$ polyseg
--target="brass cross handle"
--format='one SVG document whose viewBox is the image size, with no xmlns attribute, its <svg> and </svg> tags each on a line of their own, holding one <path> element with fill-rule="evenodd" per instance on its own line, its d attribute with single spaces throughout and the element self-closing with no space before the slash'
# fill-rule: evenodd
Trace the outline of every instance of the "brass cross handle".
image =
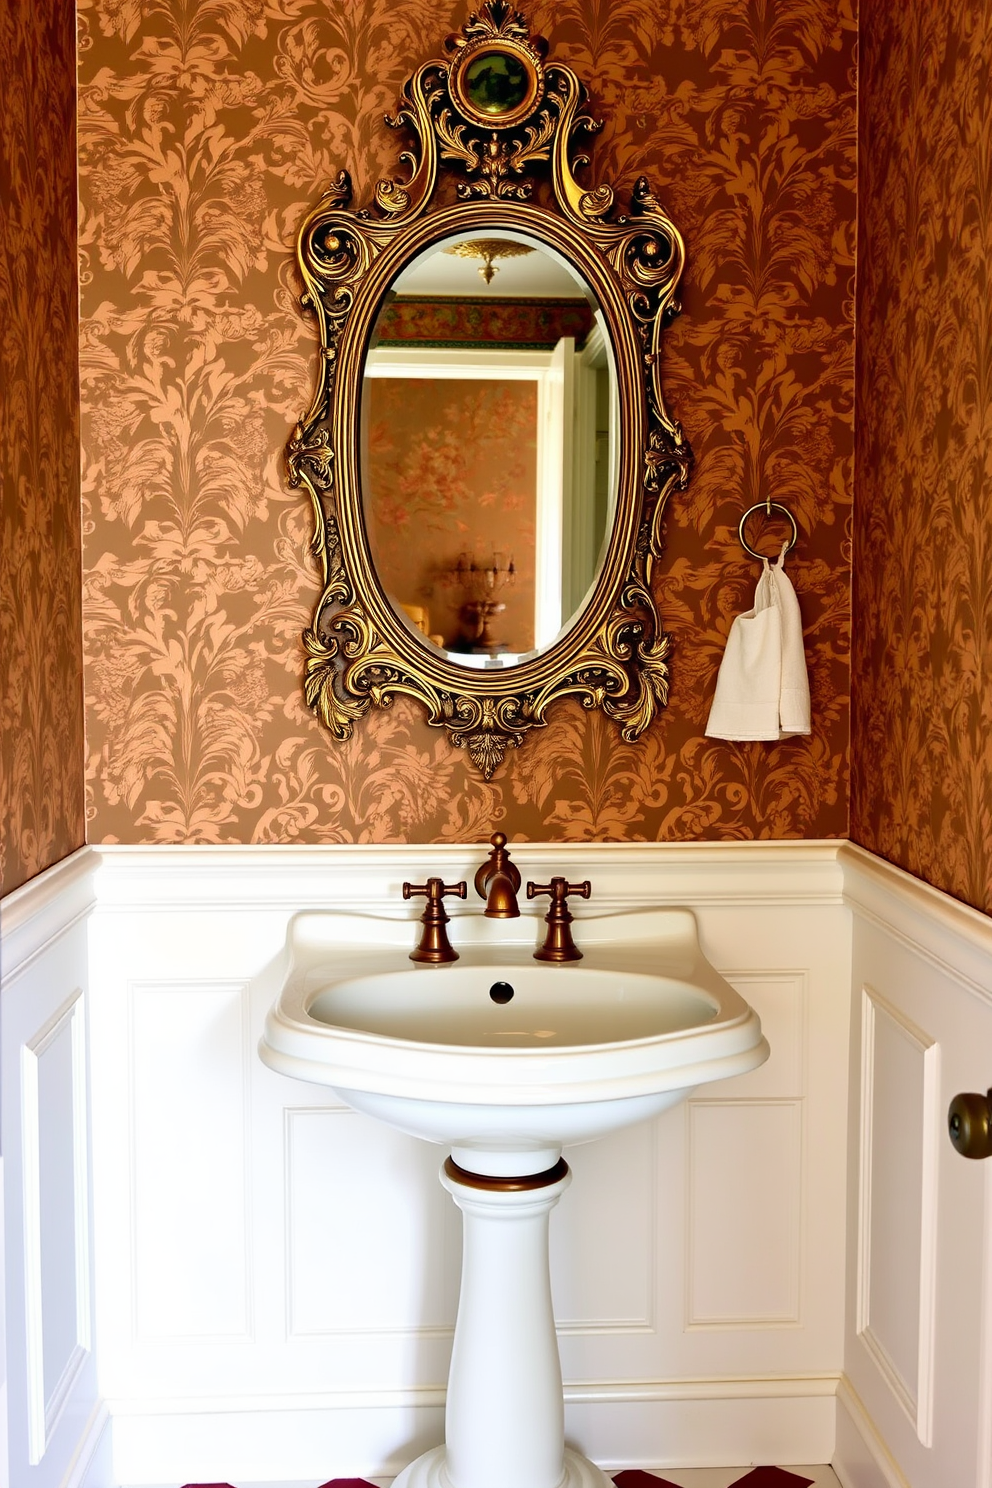
<svg viewBox="0 0 992 1488">
<path fill-rule="evenodd" d="M 458 954 L 450 945 L 445 928 L 449 918 L 442 904 L 443 897 L 450 893 L 462 899 L 466 898 L 467 886 L 465 881 L 450 885 L 444 885 L 441 877 L 430 877 L 424 886 L 417 886 L 405 881 L 402 886 L 402 895 L 405 901 L 416 895 L 426 895 L 427 903 L 421 919 L 424 927 L 420 943 L 415 951 L 410 953 L 410 958 L 416 962 L 441 963 L 458 960 Z"/>
<path fill-rule="evenodd" d="M 527 896 L 529 900 L 540 894 L 550 894 L 551 904 L 545 921 L 549 928 L 544 945 L 534 953 L 534 958 L 546 961 L 561 962 L 582 959 L 582 954 L 575 945 L 569 928 L 573 917 L 567 906 L 567 898 L 572 893 L 588 900 L 592 891 L 589 880 L 570 885 L 564 877 L 554 877 L 548 885 L 539 885 L 530 880 L 527 885 Z"/>
</svg>

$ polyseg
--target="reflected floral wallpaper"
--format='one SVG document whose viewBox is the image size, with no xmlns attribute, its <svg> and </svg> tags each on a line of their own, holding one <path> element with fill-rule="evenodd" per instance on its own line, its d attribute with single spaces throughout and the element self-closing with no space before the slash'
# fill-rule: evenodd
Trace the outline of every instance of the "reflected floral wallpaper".
<svg viewBox="0 0 992 1488">
<path fill-rule="evenodd" d="M 4 62 L 0 93 L 0 663 L 0 895 L 10 891 L 80 846 L 84 838 L 82 667 L 80 623 L 80 562 L 75 161 L 75 43 L 73 10 L 55 0 L 38 0 L 38 4 L 0 6 L 0 54 Z"/>
<path fill-rule="evenodd" d="M 343 164 L 365 202 L 377 178 L 397 171 L 400 138 L 381 124 L 408 74 L 464 20 L 469 6 L 423 0 L 278 0 L 80 0 L 81 353 L 89 840 L 171 842 L 481 840 L 497 822 L 511 835 L 535 839 L 686 839 L 846 835 L 847 804 L 855 194 L 854 0 L 562 0 L 525 6 L 528 19 L 587 83 L 603 129 L 593 142 L 591 180 L 612 180 L 624 201 L 643 172 L 689 243 L 682 316 L 666 338 L 665 382 L 698 459 L 688 491 L 670 507 L 657 596 L 674 641 L 671 706 L 638 746 L 625 745 L 603 717 L 565 702 L 488 783 L 404 702 L 373 716 L 343 748 L 325 736 L 303 705 L 301 636 L 317 592 L 306 497 L 286 485 L 281 450 L 309 397 L 317 357 L 314 325 L 299 315 L 292 246 L 301 217 Z M 789 503 L 802 532 L 789 566 L 804 614 L 815 733 L 773 745 L 728 745 L 702 737 L 718 664 L 733 616 L 749 605 L 758 573 L 735 539 L 741 510 L 766 494 Z"/>
<path fill-rule="evenodd" d="M 463 298 L 397 296 L 381 310 L 376 322 L 376 344 L 388 346 L 408 345 L 482 346 L 490 344 L 514 348 L 552 350 L 562 336 L 571 336 L 582 344 L 593 322 L 592 310 L 584 301 L 566 300 L 497 298 L 490 300 Z"/>
<path fill-rule="evenodd" d="M 441 634 L 444 646 L 466 649 L 475 631 L 471 616 L 462 617 L 462 606 L 485 597 L 485 585 L 470 593 L 454 575 L 459 562 L 506 569 L 512 560 L 516 573 L 493 594 L 493 602 L 505 606 L 492 622 L 491 635 L 507 649 L 523 653 L 534 646 L 537 471 L 537 382 L 377 377 L 367 379 L 363 396 L 368 405 L 368 443 L 363 455 L 370 540 L 377 572 L 394 602 L 419 606 L 429 613 L 429 633 Z"/>
<path fill-rule="evenodd" d="M 992 912 L 992 501 L 992 298 L 988 284 L 992 258 L 992 118 L 988 106 L 988 51 L 992 20 L 990 0 L 953 0 L 892 7 L 883 0 L 862 0 L 858 391 L 858 515 L 855 552 L 855 690 L 853 719 L 852 838 L 985 912 Z"/>
</svg>

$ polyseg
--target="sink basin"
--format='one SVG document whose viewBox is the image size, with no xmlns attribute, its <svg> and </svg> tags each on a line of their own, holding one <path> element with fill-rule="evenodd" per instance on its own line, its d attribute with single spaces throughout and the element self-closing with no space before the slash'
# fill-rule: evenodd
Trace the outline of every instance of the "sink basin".
<svg viewBox="0 0 992 1488">
<path fill-rule="evenodd" d="M 309 1016 L 322 1024 L 406 1041 L 481 1049 L 588 1048 L 652 1038 L 710 1022 L 718 1015 L 719 1002 L 687 983 L 667 979 L 661 996 L 658 978 L 650 973 L 606 969 L 576 962 L 560 965 L 508 958 L 494 960 L 469 952 L 460 963 L 441 967 L 412 983 L 407 969 L 367 975 L 335 984 L 316 995 L 308 1006 Z"/>
<path fill-rule="evenodd" d="M 419 927 L 410 920 L 304 912 L 290 922 L 283 989 L 267 1018 L 259 1052 L 267 1065 L 284 1074 L 331 1086 L 348 1104 L 412 1135 L 450 1147 L 440 1179 L 464 1215 L 462 1280 L 446 1401 L 445 1442 L 413 1461 L 394 1482 L 397 1488 L 614 1488 L 608 1475 L 565 1443 L 562 1389 L 548 1267 L 548 1216 L 571 1178 L 560 1147 L 598 1137 L 670 1107 L 701 1084 L 749 1071 L 769 1055 L 757 1015 L 702 956 L 693 915 L 684 909 L 576 916 L 575 937 L 584 959 L 557 965 L 532 959 L 545 929 L 539 916 L 493 922 L 477 914 L 452 917 L 450 933 L 459 961 L 427 966 L 409 960 Z"/>
<path fill-rule="evenodd" d="M 761 1063 L 768 1055 L 757 1015 L 701 955 L 694 916 L 687 910 L 650 910 L 577 917 L 574 931 L 584 959 L 559 965 L 532 959 L 544 925 L 539 917 L 492 923 L 478 914 L 453 917 L 450 933 L 461 959 L 443 966 L 410 962 L 417 925 L 383 917 L 305 913 L 293 919 L 287 941 L 288 969 L 282 993 L 268 1016 L 260 1049 L 262 1060 L 281 1073 L 332 1086 L 348 1104 L 418 1137 L 449 1145 L 456 1164 L 485 1175 L 530 1174 L 552 1167 L 563 1145 L 592 1139 L 661 1111 L 701 1084 L 741 1073 Z"/>
</svg>

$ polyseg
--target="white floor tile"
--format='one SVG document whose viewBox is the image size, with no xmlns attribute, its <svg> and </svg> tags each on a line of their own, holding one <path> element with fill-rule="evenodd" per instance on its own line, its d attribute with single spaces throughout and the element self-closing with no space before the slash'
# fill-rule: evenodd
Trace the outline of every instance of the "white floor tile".
<svg viewBox="0 0 992 1488">
<path fill-rule="evenodd" d="M 729 1488 L 751 1469 L 746 1467 L 710 1469 L 706 1468 L 688 1469 L 650 1469 L 680 1488 Z M 829 1466 L 800 1466 L 784 1465 L 786 1470 L 794 1473 L 798 1476 L 813 1480 L 814 1488 L 840 1488 L 839 1481 Z"/>
<path fill-rule="evenodd" d="M 745 1466 L 735 1468 L 649 1469 L 680 1488 L 729 1488 L 751 1469 Z M 828 1466 L 788 1466 L 786 1470 L 813 1480 L 814 1488 L 840 1488 L 839 1480 Z M 250 1482 L 240 1478 L 234 1488 L 318 1488 L 330 1478 L 322 1478 L 299 1482 Z M 393 1479 L 378 1477 L 366 1479 L 377 1488 L 389 1488 Z M 180 1485 L 170 1484 L 158 1488 L 180 1488 Z"/>
</svg>

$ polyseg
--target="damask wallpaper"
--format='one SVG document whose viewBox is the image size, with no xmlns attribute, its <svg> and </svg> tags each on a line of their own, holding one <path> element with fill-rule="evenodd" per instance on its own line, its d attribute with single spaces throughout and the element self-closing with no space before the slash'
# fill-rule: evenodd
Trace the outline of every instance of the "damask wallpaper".
<svg viewBox="0 0 992 1488">
<path fill-rule="evenodd" d="M 301 639 L 317 590 L 306 499 L 285 481 L 280 452 L 312 389 L 316 331 L 299 313 L 292 247 L 299 220 L 343 164 L 351 171 L 359 203 L 397 166 L 401 139 L 382 125 L 407 75 L 465 19 L 469 5 L 422 0 L 279 0 L 79 0 L 83 456 L 88 781 L 91 841 L 478 841 L 495 825 L 527 839 L 687 839 L 846 835 L 847 798 L 855 191 L 854 0 L 568 0 L 524 5 L 528 20 L 587 83 L 603 129 L 593 142 L 590 181 L 612 180 L 624 201 L 643 172 L 689 243 L 683 314 L 666 338 L 664 379 L 698 458 L 688 491 L 671 505 L 657 594 L 674 641 L 671 706 L 639 745 L 625 745 L 603 716 L 564 703 L 488 783 L 407 705 L 376 713 L 343 748 L 324 735 L 301 700 Z M 758 573 L 735 539 L 741 510 L 766 494 L 789 503 L 803 534 L 789 565 L 804 613 L 815 722 L 811 738 L 735 746 L 703 738 L 718 663 L 733 616 L 749 605 Z"/>
<path fill-rule="evenodd" d="M 992 20 L 990 0 L 959 0 L 892 6 L 884 0 L 862 0 L 859 290 L 858 295 L 858 499 L 854 563 L 855 591 L 852 836 L 863 845 L 986 912 L 992 912 L 992 505 L 990 497 L 992 422 L 992 180 L 992 117 L 988 105 L 988 49 Z"/>
<path fill-rule="evenodd" d="M 0 4 L 0 56 L 4 61 L 0 98 L 0 638 L 0 895 L 10 891 L 83 844 L 84 811 L 78 423 L 75 153 L 75 39 L 72 9 L 56 0 L 37 0 L 37 4 Z"/>
</svg>

